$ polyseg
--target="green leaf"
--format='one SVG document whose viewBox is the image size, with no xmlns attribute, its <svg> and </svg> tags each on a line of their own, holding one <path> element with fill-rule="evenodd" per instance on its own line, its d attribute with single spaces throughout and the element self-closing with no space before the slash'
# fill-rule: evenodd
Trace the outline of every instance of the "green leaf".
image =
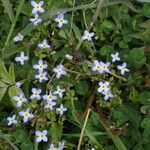
<svg viewBox="0 0 150 150">
<path fill-rule="evenodd" d="M 18 129 L 16 129 L 13 135 L 18 142 L 26 142 L 28 139 L 28 134 L 25 132 L 26 131 L 20 128 Z"/>
<path fill-rule="evenodd" d="M 103 21 L 101 25 L 106 28 L 113 30 L 114 29 L 114 25 L 111 21 L 107 20 L 106 20 L 104 21 Z"/>
<path fill-rule="evenodd" d="M 12 6 L 9 0 L 1 0 L 6 10 L 8 15 L 9 15 L 10 21 L 11 19 L 12 25 L 14 22 L 14 15 L 13 11 Z"/>
<path fill-rule="evenodd" d="M 83 95 L 87 94 L 89 90 L 89 86 L 87 82 L 85 81 L 81 81 L 80 83 L 76 85 L 75 90 L 79 95 Z"/>
<path fill-rule="evenodd" d="M 17 86 L 14 85 L 10 87 L 8 91 L 9 96 L 12 103 L 14 107 L 16 107 L 16 103 L 13 99 L 13 96 L 17 96 L 19 93 L 20 91 L 21 93 L 21 89 L 15 87 Z"/>
<path fill-rule="evenodd" d="M 15 77 L 14 68 L 14 64 L 12 62 L 11 65 L 9 67 L 9 73 L 15 83 Z"/>
<path fill-rule="evenodd" d="M 53 58 L 54 61 L 62 60 L 65 56 L 66 54 L 70 54 L 71 50 L 69 47 L 64 47 L 64 48 L 54 54 L 52 58 Z"/>
<path fill-rule="evenodd" d="M 60 30 L 58 33 L 59 36 L 65 39 L 67 39 L 67 36 L 65 31 L 64 30 Z"/>
<path fill-rule="evenodd" d="M 125 55 L 125 57 L 131 64 L 132 65 L 137 69 L 141 68 L 145 63 L 146 61 L 145 53 L 143 49 L 135 48 L 134 48 L 130 51 L 129 55 Z"/>
<path fill-rule="evenodd" d="M 143 10 L 144 16 L 148 17 L 149 19 L 150 17 L 150 4 L 144 4 L 143 6 Z"/>
<path fill-rule="evenodd" d="M 60 140 L 61 139 L 63 126 L 62 125 L 55 122 L 54 122 L 51 127 L 50 131 L 52 139 L 55 140 Z"/>
<path fill-rule="evenodd" d="M 33 144 L 29 141 L 25 141 L 27 142 L 22 142 L 21 146 L 21 150 L 33 150 Z"/>
<path fill-rule="evenodd" d="M 108 44 L 105 45 L 101 48 L 100 53 L 102 56 L 109 56 L 114 50 L 112 46 L 110 45 L 106 45 Z"/>
<path fill-rule="evenodd" d="M 81 35 L 79 28 L 74 24 L 72 24 L 72 26 L 75 36 L 78 40 L 80 40 L 82 36 Z"/>
<path fill-rule="evenodd" d="M 146 129 L 150 128 L 150 119 L 148 118 L 144 118 L 141 123 L 141 127 Z"/>
<path fill-rule="evenodd" d="M 4 82 L 5 82 L 11 85 L 14 84 L 14 80 L 13 79 L 7 71 L 5 67 L 5 65 L 1 58 L 0 59 L 0 76 Z"/>
<path fill-rule="evenodd" d="M 3 97 L 6 91 L 8 86 L 4 87 L 2 88 L 1 86 L 0 88 L 0 102 Z"/>
</svg>

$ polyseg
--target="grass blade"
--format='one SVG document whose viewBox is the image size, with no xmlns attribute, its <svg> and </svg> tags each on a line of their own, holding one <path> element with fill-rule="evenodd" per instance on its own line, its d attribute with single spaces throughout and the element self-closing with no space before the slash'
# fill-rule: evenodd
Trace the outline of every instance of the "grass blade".
<svg viewBox="0 0 150 150">
<path fill-rule="evenodd" d="M 112 140 L 116 146 L 118 150 L 127 150 L 127 149 L 121 140 L 118 136 L 114 136 L 109 130 L 107 127 L 100 118 L 101 117 L 98 117 L 97 113 L 93 112 L 94 111 L 91 111 L 92 113 L 95 117 L 95 119 L 98 119 L 105 129 L 108 135 Z"/>
<path fill-rule="evenodd" d="M 13 25 L 14 23 L 14 17 L 15 19 L 13 11 L 11 4 L 9 0 L 1 0 L 3 4 L 5 9 L 6 9 L 8 15 L 12 23 Z"/>
</svg>

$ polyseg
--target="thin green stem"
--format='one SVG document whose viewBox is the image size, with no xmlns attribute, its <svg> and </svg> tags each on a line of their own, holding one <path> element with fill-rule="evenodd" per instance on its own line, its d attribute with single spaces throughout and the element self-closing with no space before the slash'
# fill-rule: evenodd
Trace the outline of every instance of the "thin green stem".
<svg viewBox="0 0 150 150">
<path fill-rule="evenodd" d="M 73 24 L 74 12 L 76 11 L 73 10 L 72 13 L 71 20 L 70 33 L 71 34 Z M 75 7 L 75 0 L 73 0 L 73 8 Z"/>
<path fill-rule="evenodd" d="M 21 0 L 18 6 L 18 7 L 16 15 L 14 22 L 11 27 L 8 35 L 5 42 L 4 46 L 2 50 L 2 55 L 3 57 L 3 53 L 10 40 L 12 34 L 14 30 L 14 28 L 18 19 L 20 13 L 24 2 L 24 0 Z"/>
</svg>

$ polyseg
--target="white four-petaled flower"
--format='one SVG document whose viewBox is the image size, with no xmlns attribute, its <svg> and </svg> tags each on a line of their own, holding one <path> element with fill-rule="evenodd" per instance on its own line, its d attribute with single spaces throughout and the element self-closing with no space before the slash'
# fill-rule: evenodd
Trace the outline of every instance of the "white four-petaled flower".
<svg viewBox="0 0 150 150">
<path fill-rule="evenodd" d="M 90 33 L 90 32 L 86 30 L 85 29 L 84 34 L 82 37 L 83 40 L 86 40 L 91 41 L 93 36 L 94 36 L 95 33 L 93 32 Z"/>
<path fill-rule="evenodd" d="M 40 93 L 41 95 L 42 91 L 41 89 L 32 88 L 32 96 L 31 94 L 30 99 L 34 99 L 35 98 L 39 100 L 41 99 Z"/>
<path fill-rule="evenodd" d="M 126 68 L 126 62 L 124 62 L 121 67 L 120 65 L 116 67 L 121 71 L 122 76 L 125 72 L 129 72 L 129 69 Z"/>
<path fill-rule="evenodd" d="M 36 131 L 36 137 L 37 135 L 36 141 L 39 142 L 43 141 L 46 142 L 48 141 L 48 138 L 46 137 L 47 133 L 47 130 L 42 130 L 44 131 Z"/>
<path fill-rule="evenodd" d="M 62 24 L 67 24 L 69 22 L 66 20 L 64 20 L 64 14 L 63 13 L 61 14 L 56 18 L 55 17 L 55 22 L 59 23 L 58 24 L 59 29 L 60 28 L 64 25 Z"/>
<path fill-rule="evenodd" d="M 48 49 L 52 47 L 48 44 L 48 43 L 46 39 L 44 39 L 43 42 L 38 44 L 38 47 L 42 49 Z"/>
<path fill-rule="evenodd" d="M 33 65 L 34 70 L 35 69 L 36 69 L 40 70 L 38 71 L 41 72 L 48 67 L 48 65 L 43 63 L 43 60 L 40 59 L 38 62 L 38 64 Z"/>
<path fill-rule="evenodd" d="M 38 3 L 34 1 L 31 1 L 31 5 L 34 7 L 32 11 L 32 14 L 36 14 L 38 12 L 44 13 L 45 11 L 42 7 L 42 6 L 44 3 L 45 2 L 41 1 Z"/>
<path fill-rule="evenodd" d="M 35 14 L 34 18 L 31 18 L 30 21 L 34 24 L 32 25 L 37 26 L 41 21 L 42 23 L 42 19 L 38 17 L 40 16 L 37 14 Z"/>
<path fill-rule="evenodd" d="M 18 122 L 16 119 L 16 115 L 11 116 L 13 117 L 7 117 L 8 122 L 7 125 L 9 126 L 13 124 L 17 124 Z"/>
<path fill-rule="evenodd" d="M 59 65 L 55 68 L 53 70 L 56 74 L 56 78 L 60 78 L 62 75 L 66 75 L 67 73 L 63 65 L 61 64 Z"/>
<path fill-rule="evenodd" d="M 112 60 L 112 62 L 119 61 L 120 61 L 120 60 L 119 56 L 118 58 L 119 54 L 117 51 L 115 54 L 111 54 Z"/>
<path fill-rule="evenodd" d="M 47 75 L 46 77 L 47 73 L 48 72 L 39 72 L 39 74 L 34 76 L 36 77 L 34 78 L 38 79 L 40 83 L 44 80 L 47 81 L 48 79 Z"/>
<path fill-rule="evenodd" d="M 57 90 L 53 93 L 56 94 L 58 94 L 61 99 L 63 96 L 63 92 L 65 92 L 65 89 L 60 89 L 60 86 L 57 86 Z"/>
<path fill-rule="evenodd" d="M 24 65 L 24 61 L 28 60 L 28 56 L 25 56 L 24 52 L 21 52 L 20 55 L 20 57 L 16 57 L 15 60 L 16 62 L 20 62 L 21 65 Z"/>
<path fill-rule="evenodd" d="M 34 116 L 32 113 L 29 113 L 30 109 L 28 108 L 27 107 L 26 111 L 20 111 L 19 114 L 21 116 L 23 116 L 23 122 L 27 122 L 29 119 L 30 117 L 31 119 L 35 117 Z"/>
<path fill-rule="evenodd" d="M 67 111 L 67 108 L 64 107 L 63 104 L 60 104 L 60 107 L 55 109 L 57 110 L 55 111 L 60 112 L 58 113 L 62 116 L 65 111 Z"/>
<path fill-rule="evenodd" d="M 17 33 L 19 34 L 13 38 L 13 40 L 14 42 L 23 41 L 23 37 L 24 38 L 22 34 L 21 33 Z"/>
<path fill-rule="evenodd" d="M 99 82 L 99 86 L 100 86 L 98 89 L 99 94 L 100 93 L 104 91 L 109 91 L 110 90 L 109 87 L 109 82 L 105 81 L 107 82 Z"/>
<path fill-rule="evenodd" d="M 14 96 L 13 98 L 16 102 L 17 100 L 17 107 L 21 107 L 23 103 L 27 102 L 27 100 L 24 96 L 24 93 L 22 92 L 20 92 L 18 96 Z"/>
</svg>

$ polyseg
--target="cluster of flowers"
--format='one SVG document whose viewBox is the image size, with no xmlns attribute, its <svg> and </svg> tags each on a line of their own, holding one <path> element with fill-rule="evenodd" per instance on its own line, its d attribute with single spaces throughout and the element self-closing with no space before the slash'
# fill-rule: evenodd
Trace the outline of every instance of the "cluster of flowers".
<svg viewBox="0 0 150 150">
<path fill-rule="evenodd" d="M 105 63 L 101 61 L 95 60 L 94 60 L 92 69 L 93 71 L 97 71 L 101 74 L 105 72 L 108 73 L 110 73 L 110 71 L 108 67 L 110 66 L 110 63 L 108 62 Z M 99 82 L 99 85 L 98 92 L 103 94 L 104 95 L 104 99 L 107 100 L 110 98 L 113 98 L 113 96 L 109 87 L 109 82 L 105 81 L 107 82 Z M 119 71 L 120 69 L 122 76 L 125 72 L 129 72 L 129 69 L 126 68 L 126 62 L 124 62 L 121 67 L 120 65 L 116 67 L 118 68 Z M 111 54 L 112 60 L 112 62 L 119 61 L 120 61 L 119 54 L 117 51 L 115 54 Z"/>
<path fill-rule="evenodd" d="M 44 131 L 36 131 L 36 133 L 35 133 L 37 137 L 36 140 L 38 143 L 42 141 L 45 142 L 47 142 L 48 141 L 47 134 L 48 133 L 47 130 L 42 130 Z M 63 150 L 64 149 L 64 145 L 65 145 L 64 141 L 58 143 L 58 146 L 57 149 L 53 143 L 51 143 L 48 149 L 49 150 Z"/>
<path fill-rule="evenodd" d="M 47 104 L 43 107 L 46 109 L 53 110 L 56 104 L 57 94 L 61 99 L 63 96 L 63 92 L 65 92 L 65 89 L 61 89 L 60 86 L 57 86 L 57 90 L 53 92 L 50 89 L 49 94 L 48 94 L 41 96 L 42 90 L 36 88 L 32 88 L 32 94 L 30 97 L 31 101 L 33 99 L 42 100 L 40 99 L 46 100 Z M 42 20 L 37 13 L 40 12 L 40 13 L 44 13 L 45 11 L 42 7 L 44 3 L 45 2 L 41 1 L 38 3 L 34 1 L 31 1 L 31 5 L 34 7 L 31 14 L 36 15 L 32 18 L 29 20 L 34 24 L 32 25 L 37 26 Z M 40 60 L 39 59 L 38 64 L 33 65 L 33 68 L 38 70 L 38 74 L 34 76 L 40 83 L 44 81 L 48 81 L 47 72 L 48 71 L 44 71 L 48 66 L 47 64 L 42 61 L 44 60 Z M 100 74 L 105 73 L 110 73 L 110 68 L 109 70 L 110 62 L 105 63 L 101 61 L 95 60 L 94 61 L 92 69 L 94 71 L 98 71 Z M 109 100 L 108 99 L 113 97 L 113 93 L 112 95 L 109 85 L 109 82 L 105 81 L 107 82 L 99 82 L 99 85 L 98 92 L 103 94 L 105 100 Z M 58 79 L 63 75 L 67 74 L 65 67 L 61 64 L 60 64 L 54 68 L 53 71 Z M 27 122 L 31 117 L 31 119 L 35 117 L 31 112 L 30 114 L 30 110 L 28 107 L 25 111 L 21 111 L 20 110 L 19 115 L 23 117 L 23 122 Z M 14 96 L 13 99 L 17 102 L 17 106 L 21 108 L 22 104 L 27 102 L 27 100 L 22 92 L 20 92 L 18 96 Z M 45 142 L 48 140 L 46 136 L 47 134 L 47 130 L 42 130 L 44 131 L 36 131 L 37 141 L 38 142 L 44 141 Z M 57 23 L 58 23 L 58 28 L 62 28 L 63 24 L 67 24 L 69 22 L 66 20 L 64 20 L 64 15 L 62 12 L 58 17 L 53 20 Z M 29 59 L 28 56 L 25 56 L 24 52 L 21 52 L 19 57 L 16 57 L 15 60 L 16 62 L 20 62 L 21 65 L 24 65 L 24 61 L 26 61 Z M 88 30 L 85 30 L 83 36 L 82 35 L 82 40 L 92 41 L 92 37 L 93 37 L 95 33 L 93 32 L 90 33 Z M 43 42 L 38 44 L 38 47 L 42 49 L 47 49 L 51 48 L 51 44 L 50 46 L 45 38 Z M 126 68 L 126 64 L 125 62 L 121 65 L 117 66 L 118 70 L 120 70 L 122 75 L 126 72 L 129 72 L 129 69 Z M 14 116 L 7 118 L 9 127 L 12 124 L 17 124 L 18 122 L 16 119 L 16 115 L 12 115 Z M 62 116 L 65 111 L 68 109 L 64 107 L 63 104 L 60 104 L 60 107 L 56 108 L 56 111 Z M 64 145 L 64 141 L 59 143 L 59 148 L 55 148 L 54 144 L 50 144 L 49 150 L 55 149 L 59 150 L 63 149 Z M 111 54 L 112 60 L 112 62 L 119 61 L 120 61 L 119 54 L 117 51 L 115 54 Z M 23 41 L 24 38 L 22 34 L 18 33 L 19 34 L 13 38 L 14 42 Z M 73 57 L 68 54 L 66 56 L 67 59 L 72 60 Z M 20 83 L 16 83 L 16 87 L 20 87 Z M 94 148 L 91 149 L 94 150 Z"/>
</svg>

